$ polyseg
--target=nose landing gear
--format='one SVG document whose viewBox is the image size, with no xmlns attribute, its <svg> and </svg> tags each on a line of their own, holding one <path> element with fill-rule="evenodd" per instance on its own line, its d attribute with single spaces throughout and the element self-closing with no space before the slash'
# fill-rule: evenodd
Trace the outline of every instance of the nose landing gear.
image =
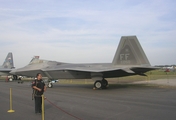
<svg viewBox="0 0 176 120">
<path fill-rule="evenodd" d="M 47 88 L 52 88 L 53 86 L 52 81 L 49 81 L 47 86 L 49 87 Z"/>
</svg>

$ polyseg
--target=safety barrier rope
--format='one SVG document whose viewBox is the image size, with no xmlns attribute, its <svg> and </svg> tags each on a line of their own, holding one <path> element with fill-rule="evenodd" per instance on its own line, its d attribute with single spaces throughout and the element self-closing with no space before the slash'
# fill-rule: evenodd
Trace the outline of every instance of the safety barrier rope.
<svg viewBox="0 0 176 120">
<path fill-rule="evenodd" d="M 82 119 L 75 116 L 67 112 L 53 103 L 46 98 L 44 99 L 46 100 L 52 105 L 63 112 L 69 115 L 70 116 L 71 116 L 77 119 L 78 120 L 82 120 Z"/>
<path fill-rule="evenodd" d="M 58 106 L 53 103 L 45 97 L 45 101 L 46 99 L 50 104 L 58 109 L 63 112 L 74 118 L 78 120 L 82 120 L 82 119 L 64 110 Z M 12 90 L 15 91 L 20 92 L 15 89 Z M 27 94 L 25 94 L 25 96 L 30 96 Z"/>
</svg>

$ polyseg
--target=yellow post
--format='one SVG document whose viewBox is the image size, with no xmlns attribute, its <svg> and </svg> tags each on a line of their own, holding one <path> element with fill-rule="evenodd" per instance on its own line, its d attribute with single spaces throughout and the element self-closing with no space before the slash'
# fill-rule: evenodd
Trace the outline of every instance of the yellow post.
<svg viewBox="0 0 176 120">
<path fill-rule="evenodd" d="M 44 95 L 42 95 L 42 120 L 44 120 L 44 115 L 45 117 L 44 112 Z"/>
<path fill-rule="evenodd" d="M 12 91 L 10 87 L 10 110 L 6 111 L 10 113 L 14 112 L 16 111 L 12 110 Z"/>
</svg>

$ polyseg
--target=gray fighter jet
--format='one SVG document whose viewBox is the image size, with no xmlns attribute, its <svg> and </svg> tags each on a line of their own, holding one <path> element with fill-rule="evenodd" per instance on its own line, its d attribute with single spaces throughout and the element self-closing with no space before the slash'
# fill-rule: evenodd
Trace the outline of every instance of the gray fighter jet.
<svg viewBox="0 0 176 120">
<path fill-rule="evenodd" d="M 9 52 L 2 66 L 0 66 L 0 76 L 3 75 L 9 75 L 9 72 L 16 67 L 14 67 L 13 58 L 13 54 L 10 52 Z"/>
<path fill-rule="evenodd" d="M 58 62 L 56 61 L 42 60 L 37 57 L 33 58 L 30 63 L 26 66 L 12 71 L 10 73 L 23 76 L 34 76 L 38 73 L 41 73 L 44 77 L 48 77 L 50 80 L 61 79 L 91 79 L 95 81 L 94 86 L 94 88 L 101 89 L 99 88 L 105 89 L 108 85 L 108 81 L 105 79 L 108 78 L 119 77 L 135 75 L 140 75 L 145 76 L 144 72 L 145 73 L 149 71 L 157 69 L 156 67 L 152 67 L 149 62 L 136 36 L 122 36 L 118 47 L 113 60 L 112 63 L 99 63 L 81 64 L 77 64 Z M 52 83 L 47 86 L 52 87 Z"/>
</svg>

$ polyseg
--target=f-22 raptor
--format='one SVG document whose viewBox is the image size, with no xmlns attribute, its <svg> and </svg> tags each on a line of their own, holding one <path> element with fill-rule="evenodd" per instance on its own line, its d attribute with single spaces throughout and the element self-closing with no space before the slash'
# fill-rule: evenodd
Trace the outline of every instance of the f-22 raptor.
<svg viewBox="0 0 176 120">
<path fill-rule="evenodd" d="M 138 40 L 136 36 L 122 36 L 119 45 L 117 49 L 113 60 L 112 63 L 96 63 L 76 64 L 59 62 L 55 61 L 43 60 L 38 57 L 33 58 L 29 64 L 27 66 L 11 71 L 12 74 L 20 75 L 25 76 L 34 76 L 38 73 L 40 73 L 44 76 L 49 78 L 50 80 L 59 79 L 91 79 L 95 81 L 94 84 L 94 88 L 101 89 L 99 88 L 105 89 L 108 85 L 108 81 L 105 79 L 108 78 L 119 77 L 135 75 L 140 75 L 145 76 L 144 72 L 145 73 L 149 71 L 157 69 L 156 67 L 152 67 L 149 62 Z M 47 86 L 52 87 L 52 83 Z"/>
</svg>

